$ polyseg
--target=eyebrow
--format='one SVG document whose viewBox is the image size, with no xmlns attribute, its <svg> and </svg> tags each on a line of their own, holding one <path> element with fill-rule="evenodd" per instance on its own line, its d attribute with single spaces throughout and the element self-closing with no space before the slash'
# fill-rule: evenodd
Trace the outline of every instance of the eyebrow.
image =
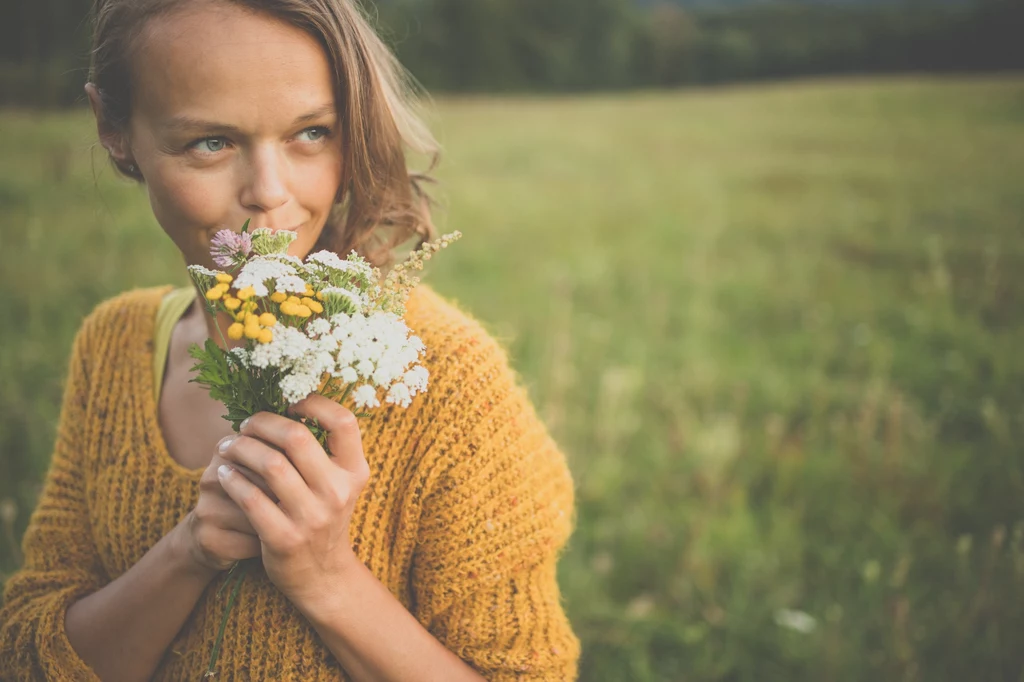
<svg viewBox="0 0 1024 682">
<path fill-rule="evenodd" d="M 226 124 L 196 118 L 188 116 L 175 116 L 165 121 L 165 126 L 173 132 L 211 131 L 224 132 L 235 134 L 244 133 L 238 127 Z M 290 127 L 296 127 L 304 123 L 318 119 L 331 114 L 336 114 L 335 104 L 325 104 L 296 118 Z"/>
</svg>

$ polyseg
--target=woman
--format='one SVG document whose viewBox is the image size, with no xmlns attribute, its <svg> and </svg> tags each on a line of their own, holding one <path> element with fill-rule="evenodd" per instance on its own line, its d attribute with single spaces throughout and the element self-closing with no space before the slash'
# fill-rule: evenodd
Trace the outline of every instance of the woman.
<svg viewBox="0 0 1024 682">
<path fill-rule="evenodd" d="M 563 457 L 543 428 L 500 348 L 473 319 L 422 285 L 411 296 L 405 321 L 427 345 L 431 386 L 406 410 L 387 408 L 358 423 L 349 410 L 318 395 L 296 405 L 294 416 L 316 417 L 329 431 L 330 460 L 300 422 L 260 412 L 233 435 L 218 405 L 191 379 L 188 346 L 219 336 L 231 320 L 211 318 L 192 291 L 162 287 L 129 291 L 96 307 L 76 335 L 51 468 L 24 540 L 25 564 L 7 583 L 0 619 L 0 680 L 198 680 L 204 676 L 226 602 L 225 569 L 238 560 L 259 557 L 230 612 L 215 675 L 220 680 L 562 680 L 574 678 L 579 647 L 560 605 L 554 563 L 572 528 L 572 486 Z M 117 170 L 145 185 L 156 219 L 190 264 L 210 265 L 209 242 L 216 230 L 244 223 L 299 232 L 288 252 L 301 258 L 314 249 L 355 250 L 385 266 L 394 244 L 433 235 L 420 176 L 407 172 L 402 145 L 430 154 L 433 140 L 413 112 L 399 66 L 348 0 L 99 0 L 95 6 L 95 42 L 88 94 L 101 140 Z"/>
</svg>

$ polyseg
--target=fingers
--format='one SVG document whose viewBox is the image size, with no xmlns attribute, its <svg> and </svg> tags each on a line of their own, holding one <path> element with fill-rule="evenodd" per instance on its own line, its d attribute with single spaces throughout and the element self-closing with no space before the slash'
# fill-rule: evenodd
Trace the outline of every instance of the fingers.
<svg viewBox="0 0 1024 682">
<path fill-rule="evenodd" d="M 229 531 L 255 536 L 256 532 L 243 512 L 227 494 L 218 481 L 217 486 L 219 494 L 207 495 L 200 500 L 193 512 L 198 521 L 202 524 Z"/>
<path fill-rule="evenodd" d="M 272 545 L 283 542 L 294 535 L 292 523 L 278 506 L 258 487 L 229 465 L 222 465 L 217 469 L 221 485 L 228 495 L 246 515 L 253 528 L 263 541 Z"/>
<path fill-rule="evenodd" d="M 307 513 L 311 495 L 308 486 L 287 456 L 258 438 L 240 435 L 233 440 L 226 442 L 220 456 L 230 466 L 255 486 L 274 503 L 280 502 L 282 507 L 293 517 L 300 517 Z"/>
<path fill-rule="evenodd" d="M 233 562 L 254 557 L 260 556 L 263 550 L 259 536 L 225 530 L 211 526 L 203 526 L 197 532 L 195 539 L 196 547 L 206 558 L 206 563 L 219 570 L 226 568 Z"/>
<path fill-rule="evenodd" d="M 338 403 L 318 394 L 313 394 L 292 406 L 290 412 L 296 416 L 316 420 L 328 433 L 327 442 L 328 448 L 334 457 L 334 464 L 345 470 L 354 477 L 360 489 L 369 477 L 369 469 L 364 455 L 361 437 L 357 419 L 351 411 Z"/>
<path fill-rule="evenodd" d="M 330 490 L 329 481 L 334 472 L 331 462 L 311 432 L 304 424 L 284 416 L 265 412 L 261 412 L 254 415 L 241 426 L 240 431 L 241 436 L 246 436 L 258 439 L 285 454 L 308 488 L 320 497 Z M 253 467 L 257 473 L 261 473 L 259 469 Z"/>
<path fill-rule="evenodd" d="M 276 503 L 279 501 L 277 494 L 273 491 L 267 481 L 259 474 L 254 471 L 243 463 L 237 460 L 231 460 L 220 454 L 216 454 L 211 463 L 211 467 L 215 473 L 221 464 L 227 464 L 231 466 L 244 476 L 251 482 L 262 490 L 270 499 Z M 222 491 L 218 479 L 216 485 L 217 489 Z"/>
</svg>

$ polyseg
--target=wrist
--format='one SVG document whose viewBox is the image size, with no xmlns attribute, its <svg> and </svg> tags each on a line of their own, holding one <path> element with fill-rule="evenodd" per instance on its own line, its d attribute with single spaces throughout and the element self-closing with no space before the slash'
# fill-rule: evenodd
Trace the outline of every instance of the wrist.
<svg viewBox="0 0 1024 682">
<path fill-rule="evenodd" d="M 290 598 L 301 613 L 315 626 L 329 625 L 336 622 L 338 614 L 344 613 L 352 600 L 352 595 L 366 589 L 366 580 L 377 580 L 356 555 L 352 553 L 340 565 L 340 570 L 335 571 L 328 580 L 320 583 Z"/>
<path fill-rule="evenodd" d="M 171 561 L 176 570 L 189 576 L 208 583 L 217 575 L 218 571 L 202 563 L 195 557 L 192 546 L 189 525 L 191 516 L 191 512 L 176 525 L 169 535 L 169 549 L 171 556 Z"/>
</svg>

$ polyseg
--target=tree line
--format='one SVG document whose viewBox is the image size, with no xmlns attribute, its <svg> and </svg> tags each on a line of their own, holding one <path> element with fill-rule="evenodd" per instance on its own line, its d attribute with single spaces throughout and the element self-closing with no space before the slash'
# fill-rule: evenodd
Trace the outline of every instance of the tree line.
<svg viewBox="0 0 1024 682">
<path fill-rule="evenodd" d="M 677 2 L 622 0 L 382 0 L 366 6 L 381 33 L 416 78 L 433 92 L 579 91 L 680 86 L 844 73 L 989 71 L 1024 68 L 1024 41 L 1019 38 L 1024 24 L 1024 4 L 1015 0 L 980 0 L 954 5 L 916 0 L 882 4 L 812 4 L 788 1 L 689 7 Z M 87 69 L 88 27 L 83 24 L 91 0 L 35 0 L 0 5 L 0 104 L 67 105 L 82 101 L 81 88 Z"/>
</svg>

